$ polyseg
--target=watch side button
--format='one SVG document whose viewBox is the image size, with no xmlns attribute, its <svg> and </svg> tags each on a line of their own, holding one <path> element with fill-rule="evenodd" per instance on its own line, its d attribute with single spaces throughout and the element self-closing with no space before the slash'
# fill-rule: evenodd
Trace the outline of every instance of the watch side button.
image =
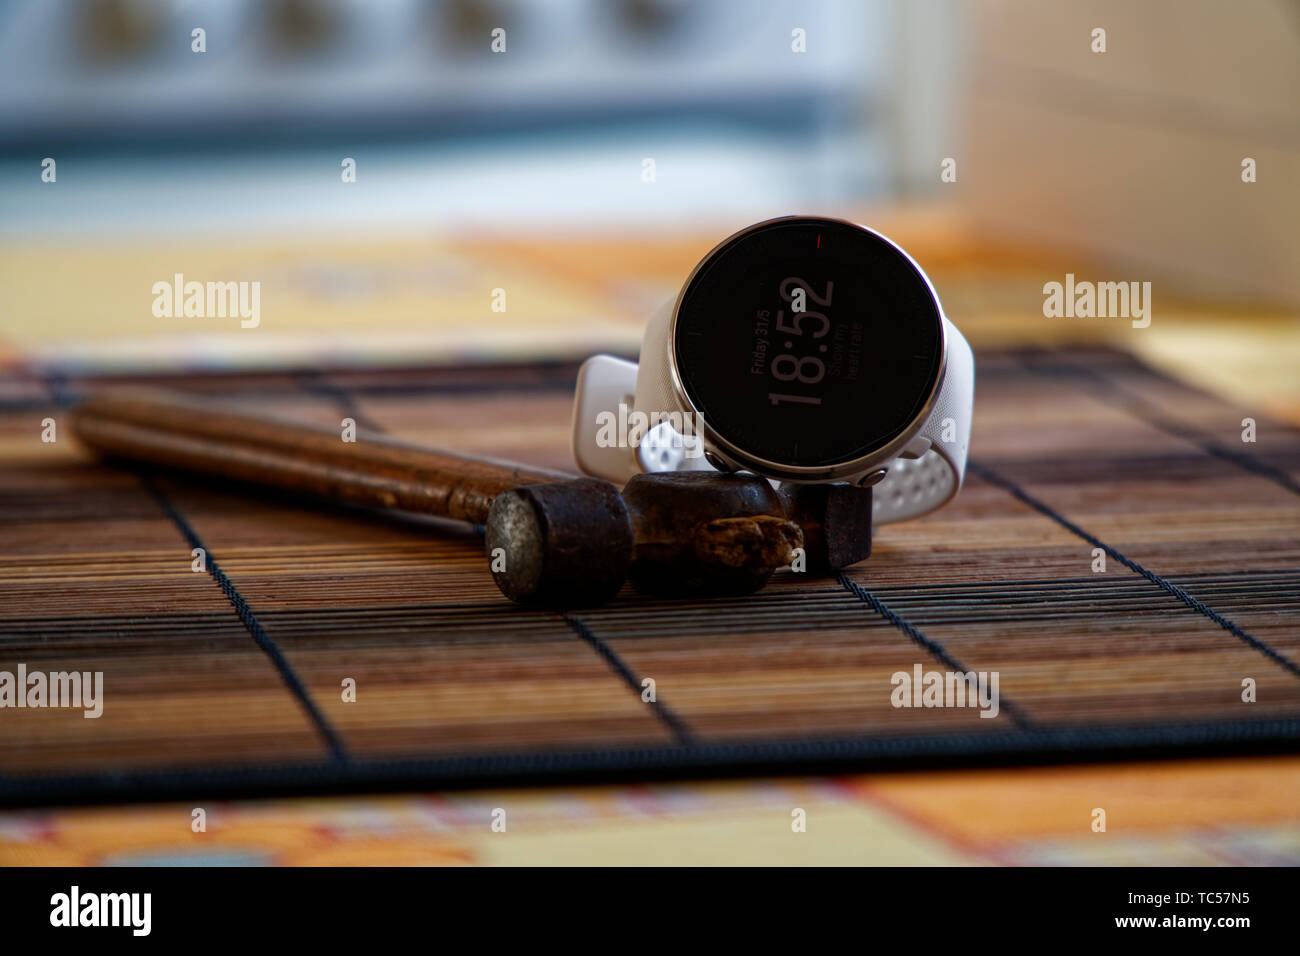
<svg viewBox="0 0 1300 956">
<path fill-rule="evenodd" d="M 704 453 L 704 458 L 715 470 L 725 473 L 730 473 L 735 471 L 734 467 L 723 460 L 712 451 L 706 450 Z"/>
<path fill-rule="evenodd" d="M 887 469 L 882 468 L 868 473 L 859 479 L 857 483 L 859 487 L 870 487 L 875 485 L 885 478 L 888 472 Z"/>
</svg>

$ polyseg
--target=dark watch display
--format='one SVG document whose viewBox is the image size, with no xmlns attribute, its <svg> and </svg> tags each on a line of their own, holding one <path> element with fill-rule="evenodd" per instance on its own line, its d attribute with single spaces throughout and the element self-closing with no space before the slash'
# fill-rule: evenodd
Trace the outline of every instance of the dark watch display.
<svg viewBox="0 0 1300 956">
<path fill-rule="evenodd" d="M 701 263 L 684 290 L 673 322 L 672 347 L 676 376 L 687 399 L 718 437 L 751 457 L 784 466 L 811 467 L 840 465 L 871 453 L 899 437 L 927 407 L 944 365 L 942 316 L 929 282 L 909 258 L 891 243 L 872 232 L 838 220 L 799 218 L 765 222 L 733 237 Z"/>
</svg>

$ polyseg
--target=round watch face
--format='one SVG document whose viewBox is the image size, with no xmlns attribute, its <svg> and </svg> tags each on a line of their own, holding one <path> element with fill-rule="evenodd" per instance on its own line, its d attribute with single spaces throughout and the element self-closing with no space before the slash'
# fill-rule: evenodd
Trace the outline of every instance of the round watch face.
<svg viewBox="0 0 1300 956">
<path fill-rule="evenodd" d="M 720 438 L 751 457 L 786 467 L 809 468 L 842 464 L 862 457 L 897 439 L 925 408 L 941 372 L 943 341 L 940 308 L 923 274 L 893 244 L 866 230 L 835 220 L 796 218 L 763 223 L 730 239 L 701 264 L 682 295 L 675 318 L 673 347 L 678 379 L 695 410 Z"/>
</svg>

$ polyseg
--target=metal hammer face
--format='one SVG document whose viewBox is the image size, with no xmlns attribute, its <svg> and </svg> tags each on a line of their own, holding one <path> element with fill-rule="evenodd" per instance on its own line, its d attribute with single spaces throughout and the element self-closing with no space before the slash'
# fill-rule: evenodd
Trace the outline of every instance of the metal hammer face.
<svg viewBox="0 0 1300 956">
<path fill-rule="evenodd" d="M 522 603 L 558 607 L 581 607 L 602 604 L 613 597 L 625 581 L 635 555 L 634 530 L 628 509 L 614 484 L 599 479 L 586 478 L 569 481 L 524 486 L 496 495 L 485 523 L 485 542 L 495 583 L 509 599 Z"/>
</svg>

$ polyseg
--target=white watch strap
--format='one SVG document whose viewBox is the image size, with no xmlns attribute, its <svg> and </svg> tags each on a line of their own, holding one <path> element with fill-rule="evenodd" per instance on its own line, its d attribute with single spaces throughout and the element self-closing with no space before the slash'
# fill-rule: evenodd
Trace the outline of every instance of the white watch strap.
<svg viewBox="0 0 1300 956">
<path fill-rule="evenodd" d="M 911 519 L 940 507 L 956 495 L 963 481 L 970 436 L 974 386 L 974 358 L 969 344 L 957 327 L 944 317 L 946 340 L 946 367 L 935 406 L 923 426 L 905 451 L 886 465 L 888 473 L 875 487 L 873 497 L 873 521 L 878 524 Z"/>
<path fill-rule="evenodd" d="M 605 479 L 621 485 L 643 470 L 638 460 L 636 448 L 632 447 L 625 426 L 622 435 L 619 428 L 620 416 L 624 423 L 634 403 L 637 372 L 637 363 L 605 355 L 595 355 L 585 361 L 578 371 L 572 426 L 572 452 L 578 468 L 585 474 Z"/>
</svg>

